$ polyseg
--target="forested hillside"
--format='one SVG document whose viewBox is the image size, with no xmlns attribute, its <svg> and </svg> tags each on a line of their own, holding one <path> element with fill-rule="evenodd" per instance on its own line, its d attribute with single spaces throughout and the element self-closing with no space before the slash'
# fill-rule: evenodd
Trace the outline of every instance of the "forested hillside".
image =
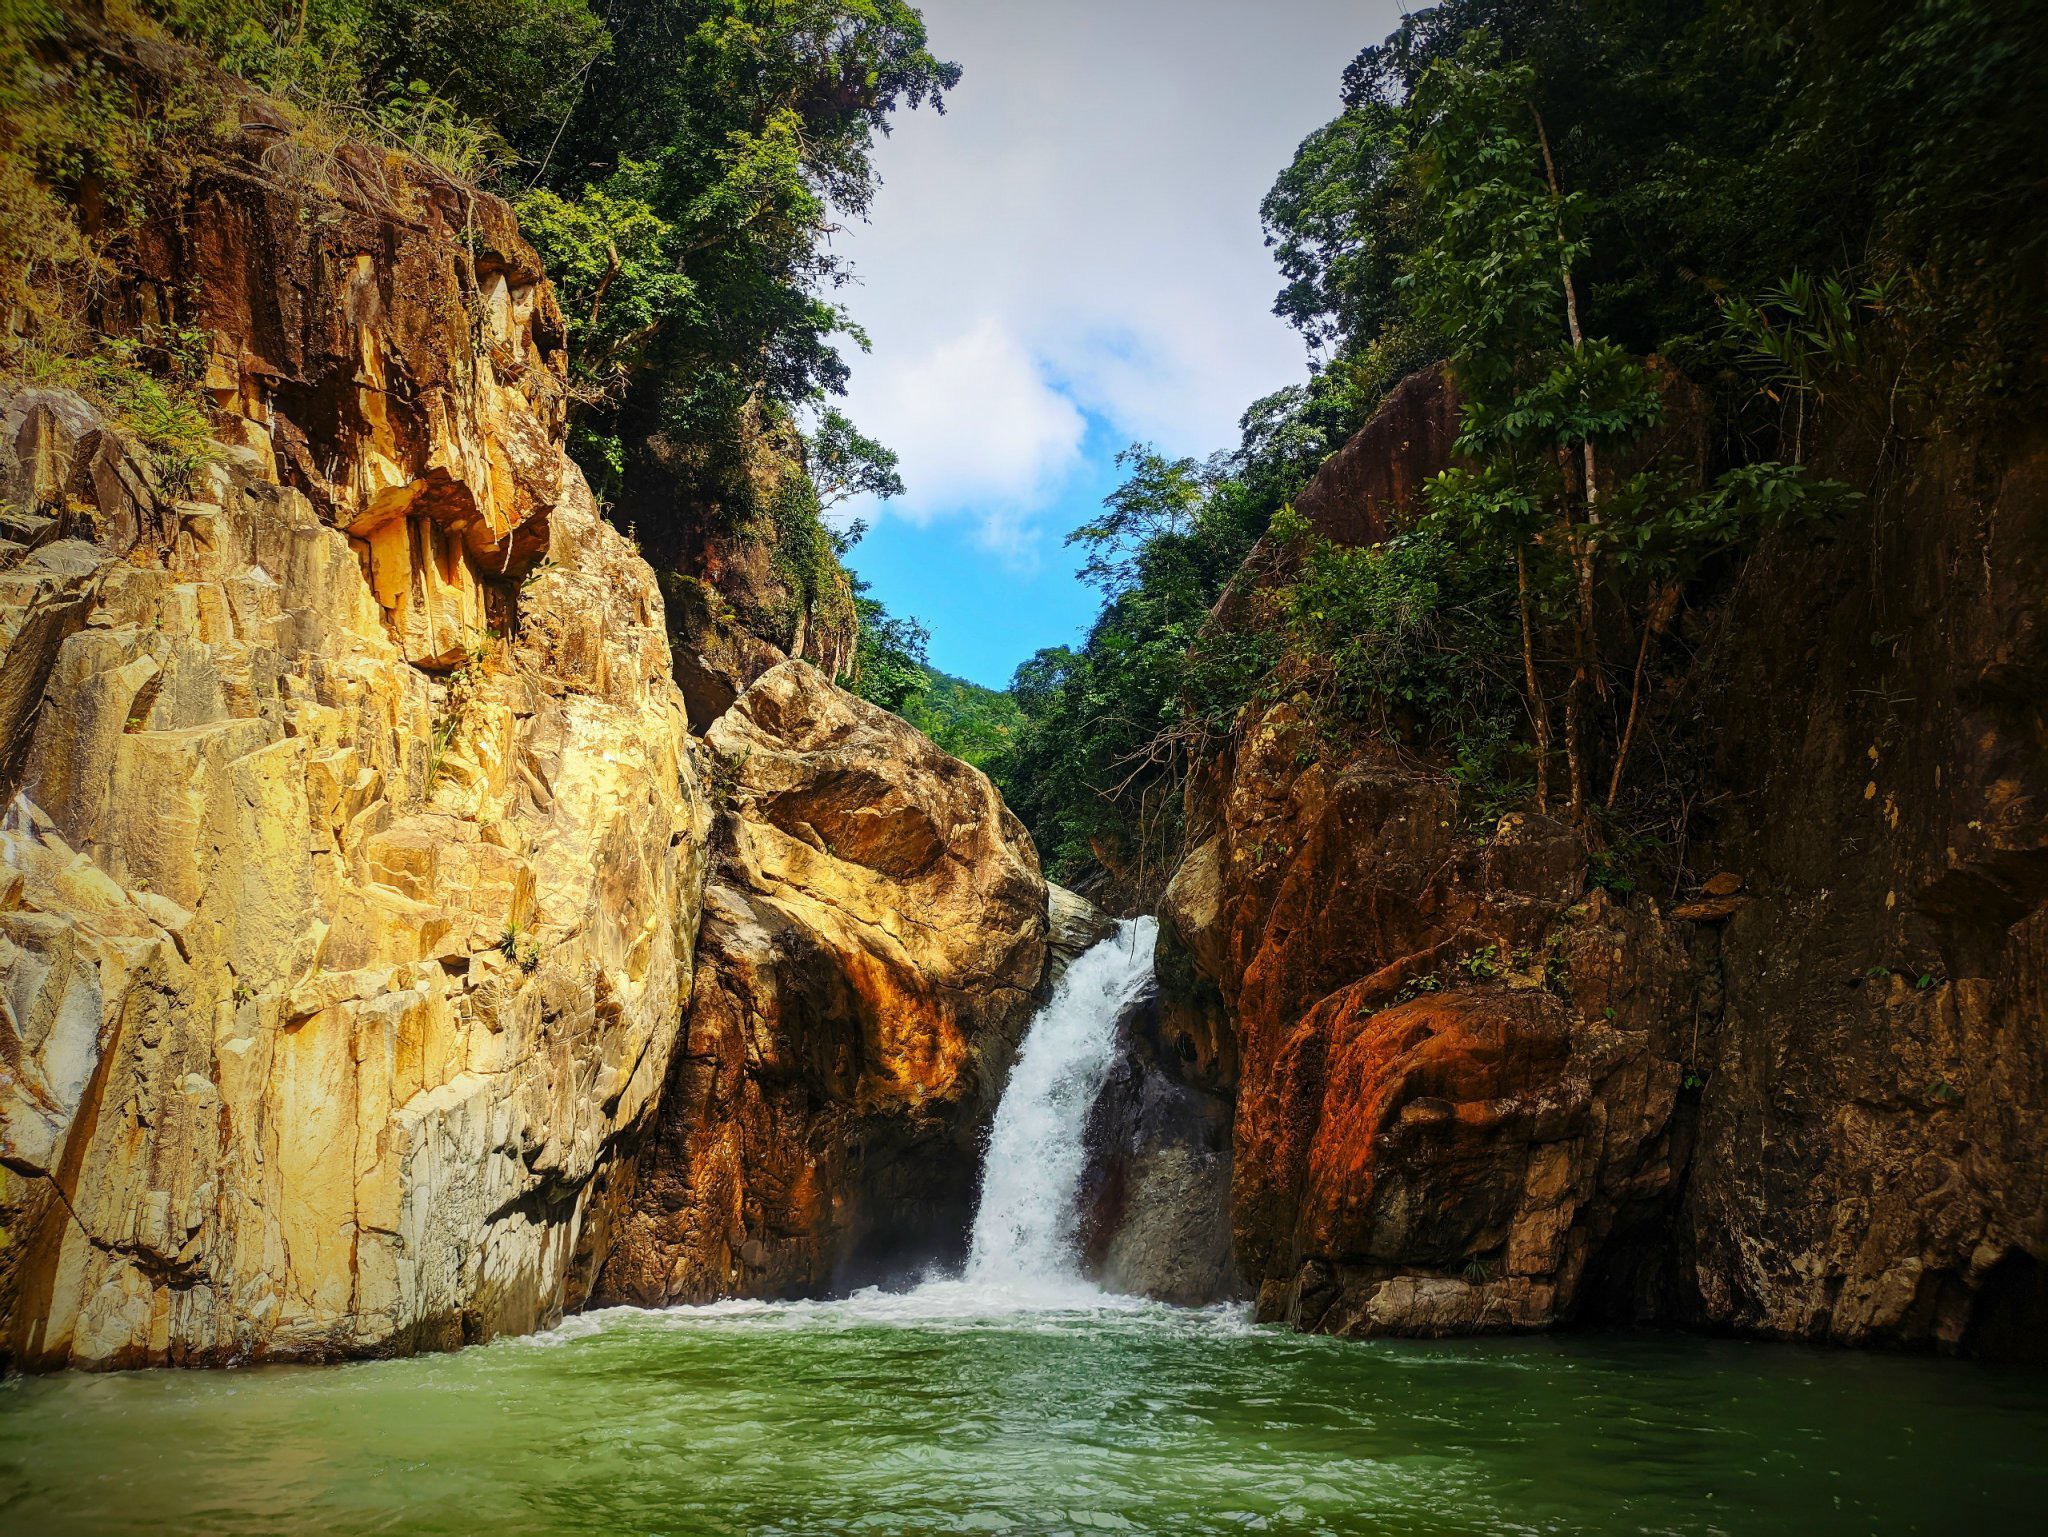
<svg viewBox="0 0 2048 1537">
<path fill-rule="evenodd" d="M 945 750 L 992 774 L 1000 773 L 1024 718 L 1012 692 L 993 690 L 943 672 L 928 669 L 926 685 L 905 704 L 904 717 Z"/>
<path fill-rule="evenodd" d="M 1989 435 L 2039 397 L 2046 226 L 2035 211 L 2047 138 L 2048 46 L 2041 8 L 2021 3 L 1639 0 L 1455 0 L 1414 15 L 1344 69 L 1340 113 L 1304 142 L 1262 206 L 1284 282 L 1276 307 L 1312 348 L 1309 378 L 1247 409 L 1240 443 L 1202 462 L 1134 448 L 1103 516 L 1072 535 L 1106 600 L 1083 645 L 1043 651 L 1019 670 L 1014 692 L 1027 718 L 1002 783 L 1063 879 L 1098 865 L 1125 906 L 1148 906 L 1178 850 L 1183 778 L 1253 697 L 1304 699 L 1332 744 L 1364 731 L 1399 741 L 1449 773 L 1477 820 L 1514 806 L 1562 810 L 1619 859 L 1673 843 L 1700 789 L 1690 740 L 1697 694 L 1678 686 L 1707 612 L 1765 541 L 1819 539 L 1869 486 L 1832 482 L 1811 467 L 1820 435 L 1855 428 L 1884 456 L 1905 413 Z M 1447 358 L 1458 411 L 1457 466 L 1430 483 L 1420 516 L 1371 547 L 1334 544 L 1284 512 L 1323 462 L 1418 368 Z M 1211 610 L 1263 536 L 1261 599 Z"/>
<path fill-rule="evenodd" d="M 81 381 L 129 411 L 167 454 L 198 435 L 203 341 L 166 323 L 146 339 L 107 343 L 85 361 L 95 275 L 193 169 L 214 159 L 235 123 L 235 82 L 263 91 L 267 172 L 284 184 L 364 193 L 375 175 L 350 161 L 350 142 L 374 144 L 509 201 L 559 295 L 570 361 L 571 449 L 603 503 L 667 579 L 721 570 L 738 620 L 772 644 L 836 667 L 853 665 L 854 591 L 820 513 L 852 492 L 900 492 L 893 456 L 829 407 L 847 379 L 843 348 L 866 345 L 856 320 L 835 298 L 848 280 L 827 238 L 836 222 L 863 216 L 876 187 L 871 151 L 892 112 L 942 105 L 960 70 L 927 50 L 922 19 L 904 0 L 796 0 L 489 0 L 482 5 L 384 0 L 149 0 L 105 9 L 108 33 L 195 43 L 219 72 L 185 66 L 167 101 L 143 101 L 119 73 L 82 61 L 79 45 L 95 8 L 25 1 L 5 7 L 0 107 L 7 144 L 0 253 L 21 319 L 4 361 L 9 374 Z"/>
</svg>

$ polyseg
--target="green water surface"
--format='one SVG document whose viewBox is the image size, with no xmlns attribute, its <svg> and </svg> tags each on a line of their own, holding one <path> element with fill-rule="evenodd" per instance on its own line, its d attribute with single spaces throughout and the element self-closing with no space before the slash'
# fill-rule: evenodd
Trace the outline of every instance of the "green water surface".
<svg viewBox="0 0 2048 1537">
<path fill-rule="evenodd" d="M 939 1293 L 823 1304 L 593 1314 L 549 1335 L 429 1358 L 338 1367 L 73 1375 L 0 1384 L 0 1532 L 11 1534 L 570 1534 L 1083 1532 L 1494 1533 L 2012 1533 L 2042 1530 L 2048 1506 L 2048 1378 L 1982 1366 L 1658 1335 L 1598 1335 L 1439 1343 L 1347 1343 L 1252 1328 L 1237 1311 L 1123 1307 L 1000 1313 Z"/>
</svg>

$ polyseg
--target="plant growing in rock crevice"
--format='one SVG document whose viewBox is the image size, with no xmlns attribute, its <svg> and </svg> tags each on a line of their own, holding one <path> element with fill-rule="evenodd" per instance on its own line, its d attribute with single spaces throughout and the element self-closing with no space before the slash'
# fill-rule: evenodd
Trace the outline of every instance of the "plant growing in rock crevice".
<svg viewBox="0 0 2048 1537">
<path fill-rule="evenodd" d="M 491 633 L 473 638 L 465 651 L 466 659 L 439 687 L 439 700 L 431 723 L 423 796 L 430 800 L 446 766 L 449 753 L 463 726 L 467 712 L 481 692 L 488 666 L 503 658 L 504 637 Z"/>
<path fill-rule="evenodd" d="M 537 944 L 530 939 L 522 938 L 522 929 L 516 918 L 508 919 L 496 946 L 504 956 L 526 974 L 532 975 L 541 964 L 542 956 Z"/>
</svg>

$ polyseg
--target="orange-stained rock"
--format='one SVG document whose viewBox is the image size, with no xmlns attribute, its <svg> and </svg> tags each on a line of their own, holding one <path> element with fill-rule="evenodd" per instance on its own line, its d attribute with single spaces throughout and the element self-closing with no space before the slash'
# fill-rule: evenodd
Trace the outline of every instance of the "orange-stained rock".
<svg viewBox="0 0 2048 1537">
<path fill-rule="evenodd" d="M 1301 1167 L 1298 1239 L 1317 1264 L 1297 1273 L 1293 1291 L 1266 1304 L 1300 1325 L 1338 1333 L 1430 1333 L 1540 1326 L 1569 1311 L 1588 1262 L 1623 1222 L 1650 1214 L 1673 1182 L 1666 1132 L 1681 1075 L 1641 1034 L 1583 1018 L 1548 990 L 1487 984 L 1375 1008 L 1366 989 L 1347 989 L 1324 1001 L 1296 1028 L 1301 1043 L 1320 1038 L 1324 1064 L 1322 1102 L 1290 1132 L 1296 1141 L 1268 1155 Z M 1420 1279 L 1428 1279 L 1426 1312 L 1406 1306 Z M 1337 1284 L 1334 1296 L 1317 1290 L 1321 1276 Z"/>
<path fill-rule="evenodd" d="M 711 728 L 706 738 L 728 806 L 719 823 L 719 863 L 707 901 L 685 1042 L 671 1069 L 658 1129 L 610 1204 L 609 1253 L 596 1296 L 654 1304 L 739 1295 L 810 1295 L 957 1251 L 964 1243 L 978 1163 L 978 1145 L 1047 967 L 1047 894 L 1029 838 L 982 773 L 943 753 L 900 719 L 846 693 L 807 663 L 787 661 L 766 672 Z"/>
<path fill-rule="evenodd" d="M 1688 988 L 1688 963 L 1653 910 L 1627 911 L 1584 889 L 1585 853 L 1576 835 L 1544 818 L 1509 816 L 1485 838 L 1462 831 L 1455 787 L 1391 750 L 1365 746 L 1339 758 L 1284 704 L 1249 717 L 1190 797 L 1190 852 L 1169 886 L 1161 912 L 1162 1032 L 1190 1078 L 1235 1089 L 1233 1208 L 1238 1263 L 1260 1296 L 1262 1315 L 1336 1333 L 1430 1333 L 1538 1326 L 1571 1313 L 1601 1253 L 1658 1214 L 1672 1187 L 1670 1129 L 1681 1077 L 1675 1029 Z"/>
</svg>

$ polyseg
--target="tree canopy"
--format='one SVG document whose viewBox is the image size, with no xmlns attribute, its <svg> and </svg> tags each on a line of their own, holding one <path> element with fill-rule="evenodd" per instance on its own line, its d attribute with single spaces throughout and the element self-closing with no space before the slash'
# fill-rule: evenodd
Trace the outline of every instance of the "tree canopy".
<svg viewBox="0 0 2048 1537">
<path fill-rule="evenodd" d="M 1562 0 L 1451 0 L 1414 13 L 1345 68 L 1337 115 L 1305 139 L 1261 206 L 1282 282 L 1274 308 L 1311 347 L 1309 381 L 1252 406 L 1237 450 L 1204 463 L 1133 452 L 1103 514 L 1075 532 L 1105 605 L 1082 646 L 1040 652 L 1012 686 L 1025 717 L 1003 781 L 1061 877 L 1098 867 L 1116 901 L 1144 906 L 1174 860 L 1185 769 L 1250 700 L 1288 697 L 1312 710 L 1329 743 L 1364 730 L 1418 753 L 1465 786 L 1472 815 L 1546 803 L 1581 819 L 1596 837 L 1627 839 L 1670 788 L 1634 771 L 1655 682 L 1676 626 L 1766 538 L 1817 529 L 1849 494 L 1809 472 L 1816 419 L 1856 398 L 1912 396 L 1936 418 L 1983 426 L 2038 395 L 2048 333 L 2046 225 L 2027 214 L 2048 157 L 2048 16 L 2020 0 Z M 1403 377 L 1447 360 L 1461 404 L 1458 466 L 1431 485 L 1413 522 L 1371 548 L 1334 547 L 1289 510 L 1292 498 Z M 1273 601 L 1212 611 L 1252 541 L 1265 538 Z M 1697 450 L 1675 453 L 1657 431 L 1679 396 L 1702 418 Z"/>
<path fill-rule="evenodd" d="M 940 111 L 961 70 L 930 51 L 921 15 L 902 0 L 210 0 L 146 0 L 166 24 L 253 81 L 351 129 L 376 134 L 508 196 L 547 266 L 569 322 L 577 407 L 570 444 L 598 491 L 657 561 L 671 557 L 696 523 L 785 525 L 794 506 L 816 514 L 848 494 L 900 494 L 894 456 L 828 406 L 847 380 L 843 346 L 867 343 L 836 295 L 849 277 L 828 239 L 841 220 L 864 217 L 877 185 L 872 151 L 895 112 L 927 106 Z M 815 494 L 774 490 L 793 478 L 815 480 Z"/>
</svg>

